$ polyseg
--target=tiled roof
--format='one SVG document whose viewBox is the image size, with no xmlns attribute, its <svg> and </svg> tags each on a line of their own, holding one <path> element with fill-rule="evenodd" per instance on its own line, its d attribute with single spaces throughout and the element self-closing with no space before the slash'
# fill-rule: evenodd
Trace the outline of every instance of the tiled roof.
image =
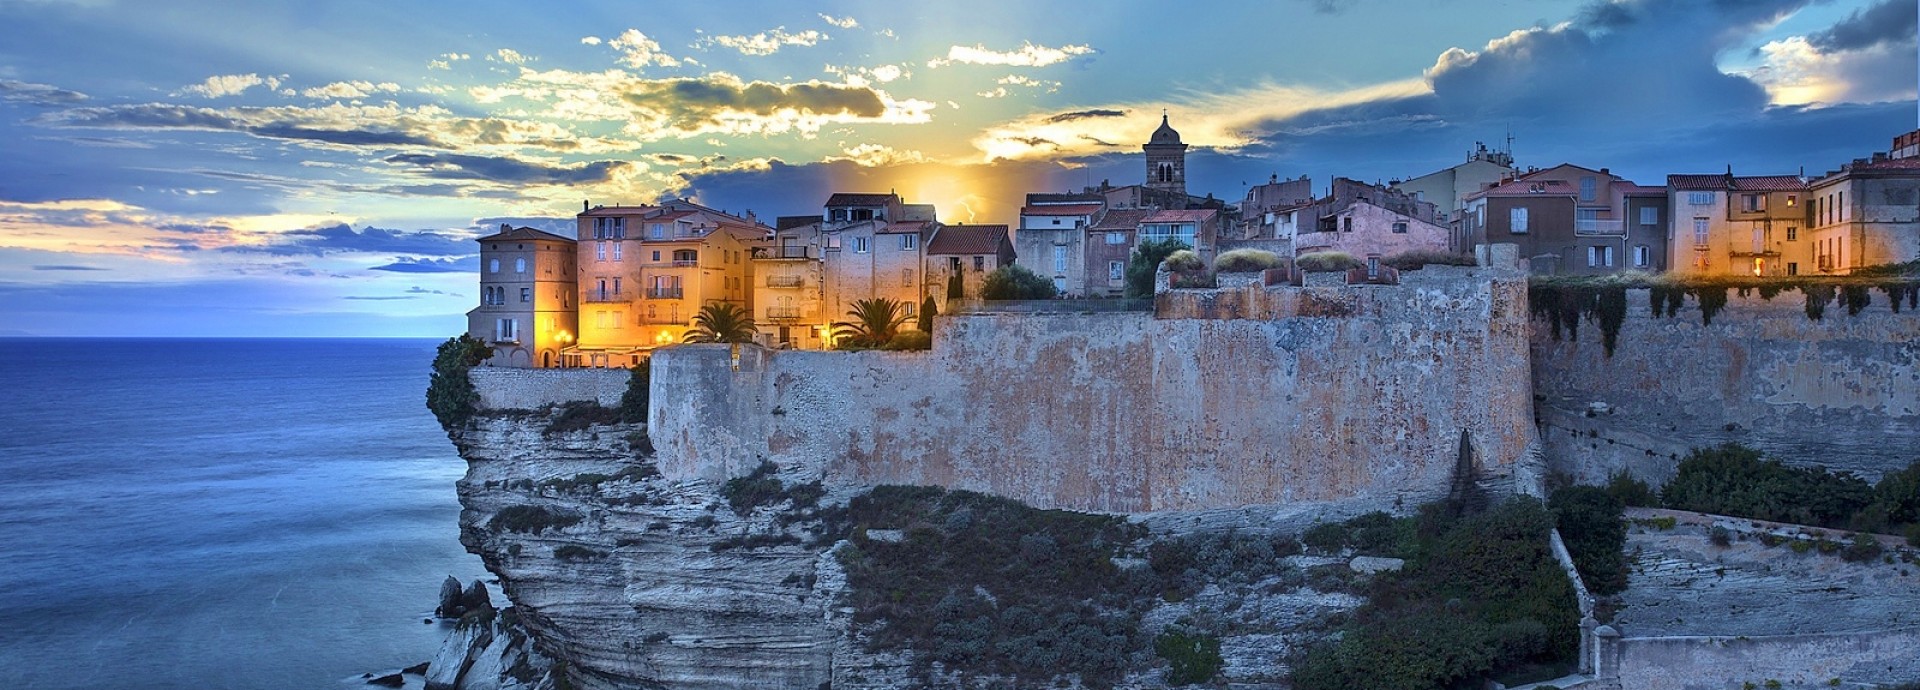
<svg viewBox="0 0 1920 690">
<path fill-rule="evenodd" d="M 1664 186 L 1653 186 L 1629 185 L 1624 187 L 1624 194 L 1628 196 L 1665 196 L 1668 192 L 1668 188 Z"/>
<path fill-rule="evenodd" d="M 892 193 L 882 194 L 854 193 L 833 193 L 824 205 L 828 207 L 859 206 L 885 206 L 898 200 L 898 196 Z"/>
<path fill-rule="evenodd" d="M 1851 170 L 1920 170 L 1920 157 L 1911 157 L 1907 158 L 1892 158 L 1876 162 L 1871 162 L 1851 165 Z"/>
<path fill-rule="evenodd" d="M 1685 175 L 1668 175 L 1668 187 L 1675 191 L 1725 191 L 1729 186 L 1727 176 L 1723 174 L 1685 174 Z"/>
<path fill-rule="evenodd" d="M 1523 177 L 1468 195 L 1469 198 L 1557 195 L 1569 195 L 1574 193 L 1573 186 L 1563 180 L 1549 179 L 1528 179 Z"/>
<path fill-rule="evenodd" d="M 1153 210 L 1143 209 L 1109 209 L 1092 225 L 1088 229 L 1092 231 L 1114 231 L 1118 230 L 1131 231 L 1136 230 L 1139 223 L 1142 219 L 1152 214 Z"/>
<path fill-rule="evenodd" d="M 1104 201 L 1103 195 L 1095 193 L 1031 193 L 1026 195 L 1026 204 L 1031 205 L 1058 204 L 1097 203 Z"/>
<path fill-rule="evenodd" d="M 1734 187 L 1735 191 L 1757 192 L 1800 191 L 1807 189 L 1807 183 L 1797 176 L 1786 175 L 1778 176 L 1734 177 Z"/>
<path fill-rule="evenodd" d="M 576 243 L 574 239 L 528 227 L 518 227 L 503 230 L 492 235 L 478 238 L 479 242 L 496 241 L 561 241 L 569 243 Z"/>
<path fill-rule="evenodd" d="M 1099 203 L 1091 203 L 1087 204 L 1031 205 L 1024 207 L 1021 211 L 1021 215 L 1034 216 L 1088 216 L 1098 212 L 1104 205 Z"/>
<path fill-rule="evenodd" d="M 594 217 L 601 216 L 623 216 L 640 215 L 661 210 L 658 206 L 647 205 L 633 206 L 616 206 L 598 206 L 583 212 L 577 215 Z"/>
<path fill-rule="evenodd" d="M 823 219 L 818 215 L 807 215 L 805 216 L 780 216 L 776 218 L 776 229 L 781 230 L 785 230 L 810 225 L 814 223 L 819 223 Z"/>
<path fill-rule="evenodd" d="M 1201 209 L 1199 210 L 1168 210 L 1154 211 L 1139 222 L 1146 223 L 1202 222 L 1216 215 L 1219 211 L 1212 209 Z"/>
<path fill-rule="evenodd" d="M 875 230 L 876 234 L 899 234 L 918 233 L 924 236 L 930 230 L 934 223 L 930 221 L 905 221 L 903 222 L 893 222 L 879 227 Z"/>
<path fill-rule="evenodd" d="M 1008 229 L 1007 225 L 948 225 L 940 228 L 928 245 L 927 254 L 980 255 L 999 253 L 1003 243 L 1007 241 Z"/>
</svg>

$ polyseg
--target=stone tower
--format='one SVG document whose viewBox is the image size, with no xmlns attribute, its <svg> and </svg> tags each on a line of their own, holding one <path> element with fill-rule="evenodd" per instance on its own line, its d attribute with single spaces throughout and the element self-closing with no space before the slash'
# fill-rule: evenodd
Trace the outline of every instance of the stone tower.
<svg viewBox="0 0 1920 690">
<path fill-rule="evenodd" d="M 1164 112 L 1162 123 L 1152 134 L 1149 142 L 1143 146 L 1147 168 L 1147 179 L 1145 184 L 1147 188 L 1165 191 L 1183 199 L 1186 193 L 1185 178 L 1185 154 L 1188 146 L 1181 142 L 1179 133 L 1170 127 L 1167 116 Z"/>
</svg>

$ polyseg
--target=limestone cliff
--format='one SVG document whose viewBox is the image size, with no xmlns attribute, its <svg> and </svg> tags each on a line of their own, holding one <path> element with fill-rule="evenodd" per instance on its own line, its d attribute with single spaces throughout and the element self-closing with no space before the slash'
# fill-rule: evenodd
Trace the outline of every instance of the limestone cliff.
<svg viewBox="0 0 1920 690">
<path fill-rule="evenodd" d="M 578 431 L 548 433 L 549 414 L 496 412 L 450 434 L 470 470 L 459 483 L 462 542 L 497 575 L 532 649 L 510 649 L 514 633 L 475 629 L 450 641 L 436 668 L 472 666 L 463 677 L 448 676 L 447 688 L 539 687 L 539 682 L 487 676 L 518 664 L 522 678 L 539 658 L 578 688 L 885 688 L 920 687 L 909 653 L 871 652 L 844 599 L 848 587 L 822 517 L 869 487 L 828 489 L 818 500 L 822 511 L 797 510 L 792 500 L 737 512 L 716 484 L 701 479 L 671 480 L 656 472 L 643 429 L 639 425 L 601 424 Z M 1281 678 L 1288 649 L 1314 636 L 1318 621 L 1357 605 L 1344 562 L 1293 555 L 1268 576 L 1208 585 L 1177 604 L 1155 600 L 1141 622 L 1148 635 L 1180 620 L 1211 626 L 1220 636 L 1225 678 L 1258 684 Z M 1157 521 L 1155 530 L 1257 526 L 1270 517 L 1245 512 Z M 1137 657 L 1120 687 L 1157 687 L 1165 666 L 1148 652 Z M 819 467 L 779 467 L 773 476 L 788 486 L 817 486 Z M 983 687 L 993 678 L 947 676 L 957 687 Z"/>
</svg>

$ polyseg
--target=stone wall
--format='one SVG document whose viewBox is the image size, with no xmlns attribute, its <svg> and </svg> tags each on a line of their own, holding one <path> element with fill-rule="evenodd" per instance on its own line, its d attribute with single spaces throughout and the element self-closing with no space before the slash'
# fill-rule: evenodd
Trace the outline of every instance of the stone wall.
<svg viewBox="0 0 1920 690">
<path fill-rule="evenodd" d="M 575 401 L 592 400 L 609 407 L 618 405 L 626 390 L 631 375 L 629 370 L 623 368 L 529 369 L 484 366 L 471 369 L 470 378 L 480 395 L 480 408 L 484 410 L 537 409 L 550 405 Z"/>
<path fill-rule="evenodd" d="M 1602 668 L 1618 668 L 1617 687 L 1638 690 L 1720 690 L 1747 686 L 1800 688 L 1827 687 L 1836 678 L 1849 688 L 1908 681 L 1920 676 L 1920 629 L 1912 628 L 1880 632 L 1750 637 L 1686 637 L 1624 638 L 1602 647 Z"/>
<path fill-rule="evenodd" d="M 1540 433 L 1553 468 L 1587 483 L 1604 482 L 1609 472 L 1626 471 L 1655 483 L 1669 479 L 1678 460 L 1693 448 L 1736 442 L 1759 449 L 1784 462 L 1854 471 L 1871 479 L 1920 458 L 1920 319 L 1916 309 L 1893 313 L 1883 292 L 1874 289 L 1870 306 L 1852 317 L 1838 300 L 1828 305 L 1822 321 L 1809 320 L 1801 292 L 1784 290 L 1770 300 L 1729 290 L 1726 306 L 1705 326 L 1693 297 L 1673 318 L 1650 314 L 1647 290 L 1629 290 L 1627 315 L 1613 357 L 1605 355 L 1599 325 L 1583 321 L 1577 339 L 1555 341 L 1545 321 L 1535 321 L 1532 351 Z"/>
<path fill-rule="evenodd" d="M 993 314 L 939 317 L 933 351 L 917 353 L 768 351 L 748 346 L 733 363 L 725 346 L 685 346 L 662 349 L 653 358 L 651 434 L 667 477 L 718 480 L 747 473 L 765 459 L 837 485 L 921 484 L 987 491 L 1038 506 L 1114 512 L 1185 511 L 1280 503 L 1336 502 L 1349 509 L 1406 509 L 1446 492 L 1462 429 L 1471 432 L 1485 475 L 1510 476 L 1532 440 L 1524 277 L 1515 269 L 1434 267 L 1409 274 L 1401 286 L 1255 287 L 1162 294 L 1157 313 Z"/>
</svg>

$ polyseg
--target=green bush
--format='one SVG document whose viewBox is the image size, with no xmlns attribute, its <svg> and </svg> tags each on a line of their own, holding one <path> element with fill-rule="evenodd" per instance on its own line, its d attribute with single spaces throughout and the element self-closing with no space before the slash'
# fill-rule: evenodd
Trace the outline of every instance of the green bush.
<svg viewBox="0 0 1920 690">
<path fill-rule="evenodd" d="M 1846 528 L 1873 499 L 1873 486 L 1849 473 L 1831 473 L 1823 468 L 1790 468 L 1777 461 L 1763 460 L 1759 452 L 1733 443 L 1710 449 L 1696 449 L 1680 462 L 1675 477 L 1662 490 L 1663 503 L 1671 508 L 1833 528 Z"/>
<path fill-rule="evenodd" d="M 1209 636 L 1196 634 L 1178 627 L 1171 627 L 1155 639 L 1155 649 L 1158 656 L 1167 661 L 1171 667 L 1166 677 L 1167 684 L 1176 686 L 1210 682 L 1219 672 L 1223 666 L 1219 639 Z"/>
<path fill-rule="evenodd" d="M 473 415 L 479 402 L 479 396 L 467 373 L 492 355 L 492 350 L 483 342 L 465 333 L 439 344 L 432 366 L 426 397 L 426 405 L 446 431 L 467 423 Z"/>
<path fill-rule="evenodd" d="M 1641 507 L 1660 507 L 1662 504 L 1657 493 L 1644 482 L 1634 478 L 1623 471 L 1610 476 L 1605 490 L 1624 506 Z"/>
<path fill-rule="evenodd" d="M 1278 268 L 1282 263 L 1280 257 L 1272 252 L 1249 248 L 1244 248 L 1224 252 L 1218 255 L 1214 262 L 1214 271 L 1219 272 L 1252 272 Z"/>
<path fill-rule="evenodd" d="M 1624 505 L 1606 490 L 1588 486 L 1569 486 L 1553 492 L 1548 504 L 1555 517 L 1556 524 L 1583 580 L 1594 594 L 1605 595 L 1623 591 L 1627 584 L 1628 567 L 1623 553 L 1627 528 L 1621 516 Z"/>
<path fill-rule="evenodd" d="M 1168 254 L 1163 263 L 1166 269 L 1171 272 L 1200 272 L 1206 270 L 1206 265 L 1194 251 L 1187 249 L 1181 249 Z"/>
<path fill-rule="evenodd" d="M 894 336 L 883 349 L 888 350 L 931 350 L 932 340 L 931 336 L 928 332 L 920 331 L 902 331 Z"/>
<path fill-rule="evenodd" d="M 630 368 L 630 375 L 626 390 L 623 393 L 619 406 L 621 420 L 628 423 L 646 423 L 649 408 L 651 359 L 649 355 L 641 359 L 639 363 Z"/>
<path fill-rule="evenodd" d="M 919 331 L 930 336 L 933 330 L 934 317 L 938 315 L 938 305 L 933 296 L 929 294 L 923 301 L 918 318 L 917 326 Z"/>
<path fill-rule="evenodd" d="M 1402 271 L 1417 270 L 1428 265 L 1469 266 L 1477 265 L 1475 258 L 1470 255 L 1431 249 L 1411 249 L 1387 256 L 1382 260 L 1382 264 Z"/>
<path fill-rule="evenodd" d="M 547 436 L 584 430 L 594 426 L 618 423 L 625 416 L 621 408 L 606 408 L 594 401 L 572 401 L 557 407 L 552 418 L 542 432 Z"/>
<path fill-rule="evenodd" d="M 782 499 L 784 492 L 784 484 L 774 475 L 778 468 L 771 461 L 764 461 L 747 475 L 730 479 L 724 483 L 719 492 L 727 500 L 735 513 L 743 516 L 751 513 L 754 508 L 775 503 Z"/>
<path fill-rule="evenodd" d="M 1001 267 L 988 274 L 984 280 L 982 290 L 982 297 L 986 300 L 1016 300 L 1051 299 L 1058 295 L 1053 281 L 1036 274 L 1023 266 L 1015 264 Z"/>
<path fill-rule="evenodd" d="M 501 509 L 488 521 L 488 529 L 497 532 L 507 532 L 541 534 L 548 529 L 563 529 L 579 523 L 583 520 L 582 516 L 554 511 L 544 506 L 530 505 L 514 505 Z"/>
<path fill-rule="evenodd" d="M 1362 267 L 1364 263 L 1347 252 L 1331 251 L 1323 251 L 1303 254 L 1295 258 L 1295 264 L 1302 272 L 1340 272 Z"/>
<path fill-rule="evenodd" d="M 1186 244 L 1172 239 L 1145 240 L 1136 245 L 1126 269 L 1126 284 L 1124 295 L 1128 298 L 1148 298 L 1153 296 L 1155 291 L 1155 277 L 1159 267 L 1167 257 L 1176 251 L 1189 248 Z"/>
<path fill-rule="evenodd" d="M 1869 534 L 1861 533 L 1855 533 L 1842 553 L 1843 559 L 1849 562 L 1871 562 L 1878 559 L 1883 555 L 1884 549 L 1878 540 Z"/>
<path fill-rule="evenodd" d="M 1920 524 L 1913 524 L 1907 526 L 1904 531 L 1905 538 L 1908 545 L 1913 547 L 1920 548 Z"/>
</svg>

